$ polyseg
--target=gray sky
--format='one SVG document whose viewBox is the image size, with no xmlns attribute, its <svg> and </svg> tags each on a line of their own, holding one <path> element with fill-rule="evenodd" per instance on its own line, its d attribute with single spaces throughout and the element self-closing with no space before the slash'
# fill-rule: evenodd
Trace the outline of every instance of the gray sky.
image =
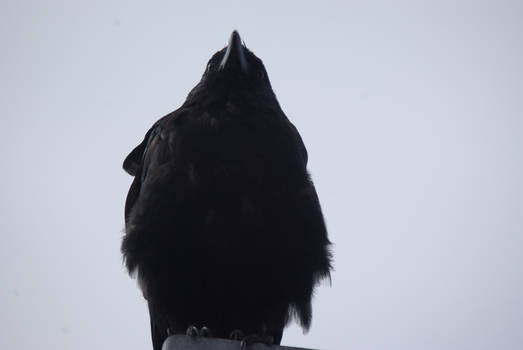
<svg viewBox="0 0 523 350">
<path fill-rule="evenodd" d="M 0 107 L 1 152 L 0 211 L 0 349 L 150 349 L 147 308 L 136 286 L 123 269 L 119 252 L 125 195 L 131 180 L 120 168 L 124 158 L 156 119 L 177 108 L 199 79 L 211 54 L 224 46 L 232 29 L 237 28 L 248 46 L 263 60 L 283 109 L 302 134 L 310 155 L 310 168 L 318 190 L 335 250 L 335 269 L 332 286 L 324 285 L 316 291 L 312 330 L 305 336 L 294 324 L 285 332 L 283 344 L 330 349 L 467 350 L 523 348 L 523 99 L 522 1 L 405 1 L 317 2 L 235 2 L 223 0 L 205 3 L 165 1 L 2 1 L 0 5 Z"/>
</svg>

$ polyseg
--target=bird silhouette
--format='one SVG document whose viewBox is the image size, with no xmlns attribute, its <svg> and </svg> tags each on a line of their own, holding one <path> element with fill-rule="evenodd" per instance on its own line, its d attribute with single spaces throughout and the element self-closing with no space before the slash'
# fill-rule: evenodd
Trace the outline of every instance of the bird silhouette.
<svg viewBox="0 0 523 350">
<path fill-rule="evenodd" d="M 330 243 L 316 191 L 307 169 L 307 151 L 297 130 L 283 112 L 273 91 L 264 65 L 243 43 L 238 33 L 234 30 L 227 46 L 212 56 L 199 83 L 194 87 L 181 107 L 157 121 L 147 132 L 143 141 L 125 159 L 123 167 L 134 178 L 125 202 L 125 233 L 121 248 L 129 274 L 136 276 L 149 308 L 154 349 L 158 350 L 167 336 L 172 333 L 180 333 L 238 339 L 248 342 L 280 343 L 284 327 L 294 317 L 306 331 L 311 323 L 311 299 L 316 284 L 323 278 L 330 277 L 331 263 Z"/>
</svg>

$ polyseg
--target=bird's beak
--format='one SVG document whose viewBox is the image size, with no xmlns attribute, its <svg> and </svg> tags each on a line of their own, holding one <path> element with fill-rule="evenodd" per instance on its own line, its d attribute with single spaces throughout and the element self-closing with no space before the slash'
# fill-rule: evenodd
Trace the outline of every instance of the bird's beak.
<svg viewBox="0 0 523 350">
<path fill-rule="evenodd" d="M 232 68 L 237 67 L 241 68 L 242 72 L 246 72 L 248 68 L 248 64 L 245 55 L 245 49 L 241 41 L 240 36 L 236 30 L 234 30 L 230 37 L 228 46 L 225 54 L 220 62 L 219 69 L 222 70 L 228 67 Z"/>
</svg>

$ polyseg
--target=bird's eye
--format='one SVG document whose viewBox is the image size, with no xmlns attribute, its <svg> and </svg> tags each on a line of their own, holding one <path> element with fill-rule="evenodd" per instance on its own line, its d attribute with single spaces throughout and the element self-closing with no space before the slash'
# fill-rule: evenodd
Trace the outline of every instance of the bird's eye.
<svg viewBox="0 0 523 350">
<path fill-rule="evenodd" d="M 206 71 L 210 71 L 211 67 L 211 63 L 208 63 L 207 68 L 206 66 Z"/>
<path fill-rule="evenodd" d="M 259 70 L 258 71 L 258 77 L 259 79 L 263 79 L 265 76 L 265 72 L 261 69 Z"/>
</svg>

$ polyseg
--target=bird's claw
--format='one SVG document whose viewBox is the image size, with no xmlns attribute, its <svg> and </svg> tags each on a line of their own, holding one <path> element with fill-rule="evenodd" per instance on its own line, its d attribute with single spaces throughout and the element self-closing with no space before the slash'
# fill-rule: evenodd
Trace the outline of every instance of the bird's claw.
<svg viewBox="0 0 523 350">
<path fill-rule="evenodd" d="M 212 333 L 210 329 L 208 327 L 204 326 L 199 330 L 199 335 L 202 337 L 212 337 Z"/>
<path fill-rule="evenodd" d="M 200 335 L 200 333 L 197 327 L 193 325 L 191 325 L 187 328 L 186 333 L 187 336 L 196 337 Z"/>
<path fill-rule="evenodd" d="M 196 337 L 200 336 L 201 337 L 212 337 L 212 333 L 210 329 L 208 327 L 204 326 L 199 329 L 195 326 L 194 325 L 190 325 L 186 330 L 186 334 L 187 336 Z"/>
</svg>

